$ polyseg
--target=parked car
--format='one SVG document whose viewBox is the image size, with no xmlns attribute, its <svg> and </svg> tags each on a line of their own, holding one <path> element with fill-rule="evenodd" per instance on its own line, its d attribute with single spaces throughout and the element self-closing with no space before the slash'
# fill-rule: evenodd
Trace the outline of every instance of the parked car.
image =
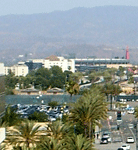
<svg viewBox="0 0 138 150">
<path fill-rule="evenodd" d="M 127 137 L 127 138 L 126 142 L 129 143 L 134 143 L 134 138 L 132 137 Z"/>
<path fill-rule="evenodd" d="M 128 144 L 124 144 L 120 147 L 123 148 L 125 150 L 130 150 L 130 145 Z"/>
<path fill-rule="evenodd" d="M 108 144 L 108 138 L 102 138 L 100 142 L 100 144 Z"/>
</svg>

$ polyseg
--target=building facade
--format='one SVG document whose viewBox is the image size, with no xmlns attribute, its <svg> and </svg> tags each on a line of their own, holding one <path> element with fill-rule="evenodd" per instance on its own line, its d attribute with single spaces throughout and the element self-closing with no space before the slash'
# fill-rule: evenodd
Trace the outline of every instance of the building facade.
<svg viewBox="0 0 138 150">
<path fill-rule="evenodd" d="M 73 59 L 66 59 L 63 57 L 58 57 L 54 55 L 52 55 L 44 59 L 34 59 L 30 60 L 34 63 L 33 64 L 37 65 L 35 64 L 42 64 L 43 67 L 49 69 L 54 66 L 60 66 L 58 67 L 62 68 L 62 70 L 63 72 L 67 70 L 69 70 L 73 72 L 74 74 L 75 70 L 75 60 Z"/>
<path fill-rule="evenodd" d="M 92 69 L 96 70 L 110 68 L 117 68 L 118 70 L 119 66 L 120 66 L 128 68 L 128 67 L 132 67 L 132 64 L 130 64 L 128 59 L 113 58 L 113 59 L 100 58 L 92 59 L 94 58 L 89 58 L 87 59 L 75 59 L 75 67 L 77 70 L 82 72 L 88 70 L 92 70 Z"/>
<path fill-rule="evenodd" d="M 10 70 L 12 72 L 16 75 L 14 76 L 26 76 L 27 75 L 29 71 L 28 66 L 24 65 L 26 64 L 20 64 L 19 62 L 19 64 L 11 66 L 12 67 L 4 67 L 5 69 L 5 75 L 8 75 Z"/>
<path fill-rule="evenodd" d="M 4 63 L 0 63 L 0 75 L 4 75 L 5 74 L 4 69 Z"/>
</svg>

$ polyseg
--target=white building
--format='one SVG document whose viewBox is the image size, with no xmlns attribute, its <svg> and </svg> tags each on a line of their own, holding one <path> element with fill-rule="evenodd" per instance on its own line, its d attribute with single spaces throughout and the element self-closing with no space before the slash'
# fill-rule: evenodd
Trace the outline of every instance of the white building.
<svg viewBox="0 0 138 150">
<path fill-rule="evenodd" d="M 27 66 L 23 64 L 16 64 L 18 65 L 14 65 L 10 67 L 5 67 L 5 75 L 8 75 L 10 70 L 12 72 L 16 75 L 14 76 L 26 76 L 28 74 L 29 70 L 28 71 L 28 66 Z"/>
<path fill-rule="evenodd" d="M 0 63 L 0 75 L 4 75 L 5 74 L 4 69 L 4 63 Z"/>
<path fill-rule="evenodd" d="M 54 55 L 52 55 L 50 56 L 45 59 L 33 59 L 32 61 L 35 63 L 42 63 L 44 67 L 45 68 L 49 69 L 53 66 L 57 66 L 61 67 L 63 72 L 67 70 L 69 70 L 73 72 L 74 74 L 75 70 L 75 63 L 74 59 L 66 59 L 63 57 L 58 57 Z"/>
</svg>

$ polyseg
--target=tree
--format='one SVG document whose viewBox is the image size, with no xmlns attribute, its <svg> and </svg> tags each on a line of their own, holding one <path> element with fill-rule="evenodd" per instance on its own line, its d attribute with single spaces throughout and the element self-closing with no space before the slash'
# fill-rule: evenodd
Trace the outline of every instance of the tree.
<svg viewBox="0 0 138 150">
<path fill-rule="evenodd" d="M 134 112 L 135 118 L 138 118 L 138 106 L 136 106 L 135 109 L 135 114 Z"/>
<path fill-rule="evenodd" d="M 22 120 L 19 118 L 19 114 L 16 113 L 16 109 L 14 109 L 9 105 L 8 105 L 5 112 L 4 116 L 2 118 L 2 123 L 4 123 L 9 126 L 11 126 L 15 125 Z"/>
<path fill-rule="evenodd" d="M 102 92 L 105 93 L 106 97 L 107 95 L 107 101 L 110 101 L 110 109 L 112 110 L 112 101 L 113 95 L 115 97 L 122 92 L 122 91 L 119 85 L 115 85 L 111 83 L 106 83 L 103 87 Z M 110 97 L 110 100 L 109 99 Z"/>
<path fill-rule="evenodd" d="M 53 108 L 57 106 L 58 106 L 58 102 L 56 101 L 52 101 L 48 103 L 48 106 L 51 106 Z"/>
<path fill-rule="evenodd" d="M 84 130 L 85 137 L 88 132 L 90 138 L 93 138 L 93 135 L 91 135 L 91 132 L 93 132 L 95 128 L 95 125 L 101 126 L 100 121 L 101 119 L 105 119 L 107 116 L 107 102 L 106 104 L 104 96 L 101 92 L 97 87 L 92 88 L 89 92 L 85 94 L 81 97 L 80 97 L 76 103 L 72 104 L 73 105 L 71 111 L 70 120 L 75 124 L 79 122 L 79 123 L 83 126 Z"/>
<path fill-rule="evenodd" d="M 37 149 L 42 150 L 58 150 L 62 149 L 62 145 L 60 140 L 60 143 L 57 139 L 49 137 L 45 137 L 44 139 L 41 139 L 41 143 L 37 146 Z M 66 150 L 68 149 L 63 149 Z"/>
<path fill-rule="evenodd" d="M 16 84 L 18 81 L 17 76 L 16 78 L 13 72 L 12 74 L 11 70 L 8 75 L 5 76 L 5 87 L 9 89 L 14 89 Z"/>
<path fill-rule="evenodd" d="M 83 76 L 84 75 L 80 72 L 76 72 L 71 74 L 70 73 L 69 80 L 69 81 L 73 81 L 77 83 L 79 83 L 80 80 Z"/>
<path fill-rule="evenodd" d="M 46 112 L 39 112 L 35 111 L 34 113 L 29 115 L 28 118 L 30 120 L 32 120 L 40 122 L 46 122 L 48 120 L 48 116 L 44 113 Z"/>
<path fill-rule="evenodd" d="M 79 87 L 78 83 L 77 83 L 73 81 L 70 81 L 66 83 L 66 90 L 71 96 L 72 97 L 73 93 L 75 95 L 79 93 Z"/>
<path fill-rule="evenodd" d="M 41 88 L 45 90 L 46 89 L 50 86 L 51 76 L 51 72 L 46 68 L 42 68 L 38 69 L 35 73 L 35 82 L 34 80 L 35 87 L 37 87 L 41 85 Z"/>
<path fill-rule="evenodd" d="M 125 69 L 121 66 L 119 66 L 118 75 L 120 76 L 120 80 L 122 80 L 122 78 L 124 75 L 124 73 Z"/>
<path fill-rule="evenodd" d="M 51 67 L 49 71 L 51 72 L 51 78 L 50 83 L 51 87 L 54 87 L 63 88 L 63 87 L 65 83 L 65 75 L 62 70 L 63 69 L 58 66 L 54 66 L 52 67 Z"/>
<path fill-rule="evenodd" d="M 52 138 L 53 137 L 55 139 L 60 140 L 64 138 L 68 133 L 68 136 L 71 131 L 70 130 L 70 126 L 67 124 L 63 124 L 62 121 L 58 120 L 56 122 L 52 122 L 52 124 L 48 124 L 48 130 Z"/>
<path fill-rule="evenodd" d="M 65 148 L 67 148 L 67 150 L 94 150 L 92 143 L 92 141 L 88 139 L 81 134 L 77 135 L 73 134 L 72 136 L 65 137 L 67 138 L 63 141 L 67 144 L 65 144 L 62 146 Z"/>
<path fill-rule="evenodd" d="M 10 144 L 12 144 L 16 146 L 20 146 L 24 145 L 28 148 L 30 148 L 32 146 L 36 146 L 36 144 L 39 140 L 40 138 L 40 134 L 38 137 L 37 135 L 40 131 L 39 132 L 40 125 L 34 125 L 36 124 L 32 121 L 26 120 L 22 122 L 16 126 L 14 126 L 14 128 L 10 130 L 10 133 L 16 136 L 12 136 L 12 138 L 10 137 L 6 139 L 8 140 Z"/>
<path fill-rule="evenodd" d="M 98 76 L 97 76 L 96 72 L 92 72 L 92 73 L 88 75 L 88 79 L 89 79 L 91 83 L 93 83 L 97 80 Z"/>
</svg>

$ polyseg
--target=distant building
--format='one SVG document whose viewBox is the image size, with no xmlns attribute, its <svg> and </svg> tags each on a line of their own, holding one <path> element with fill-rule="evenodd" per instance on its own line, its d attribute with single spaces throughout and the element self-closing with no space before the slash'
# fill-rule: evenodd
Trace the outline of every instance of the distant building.
<svg viewBox="0 0 138 150">
<path fill-rule="evenodd" d="M 4 69 L 4 63 L 0 63 L 0 76 L 5 74 Z"/>
<path fill-rule="evenodd" d="M 75 72 L 75 63 L 74 59 L 66 59 L 63 57 L 58 57 L 54 55 L 52 55 L 44 59 L 33 59 L 31 60 L 33 64 L 31 65 L 34 66 L 38 66 L 38 68 L 42 67 L 43 66 L 45 68 L 49 69 L 54 66 L 60 66 L 58 67 L 62 68 L 62 70 L 63 72 L 67 70 L 69 70 L 73 72 Z M 24 63 L 27 64 L 27 67 L 29 63 L 27 62 Z M 34 68 L 36 67 L 32 67 L 31 69 Z"/>
<path fill-rule="evenodd" d="M 27 61 L 25 63 L 26 66 L 27 64 L 29 71 L 36 70 L 43 67 L 43 63 L 41 62 L 35 62 L 34 60 L 34 62 L 31 60 Z"/>
<path fill-rule="evenodd" d="M 67 70 L 69 70 L 73 72 L 75 72 L 75 64 L 74 59 L 66 59 L 63 57 L 56 57 L 58 56 L 51 55 L 51 56 L 46 58 L 44 63 L 44 67 L 49 69 L 53 66 L 57 66 L 61 67 L 63 72 Z"/>
<path fill-rule="evenodd" d="M 123 59 L 115 58 L 111 59 L 105 58 L 89 58 L 85 59 L 75 59 L 75 67 L 77 70 L 82 72 L 83 71 L 95 69 L 94 70 L 109 68 L 117 68 L 118 70 L 119 66 L 126 67 L 132 67 L 132 65 L 130 64 L 128 59 Z"/>
<path fill-rule="evenodd" d="M 39 90 L 30 88 L 26 88 L 28 89 L 22 89 L 18 91 L 17 95 L 39 95 Z"/>
<path fill-rule="evenodd" d="M 64 94 L 64 90 L 59 88 L 55 88 L 57 87 L 50 89 L 47 90 L 47 95 L 55 95 L 55 94 L 59 95 L 63 95 Z"/>
<path fill-rule="evenodd" d="M 23 65 L 23 61 L 22 63 L 18 63 L 17 65 L 12 65 L 14 66 L 8 67 L 7 66 L 3 68 L 5 68 L 5 75 L 8 75 L 10 70 L 12 72 L 16 75 L 14 76 L 26 76 L 27 75 L 29 70 L 28 69 L 28 65 L 27 67 L 24 63 Z"/>
</svg>

